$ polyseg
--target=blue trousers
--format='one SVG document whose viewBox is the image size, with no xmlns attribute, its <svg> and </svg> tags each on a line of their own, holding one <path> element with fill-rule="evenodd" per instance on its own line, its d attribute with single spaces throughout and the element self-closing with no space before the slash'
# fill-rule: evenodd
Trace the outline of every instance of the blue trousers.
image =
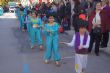
<svg viewBox="0 0 110 73">
<path fill-rule="evenodd" d="M 50 60 L 52 56 L 52 52 L 54 56 L 54 60 L 57 61 L 59 61 L 61 58 L 58 47 L 58 36 L 48 36 L 50 37 L 46 37 L 46 50 L 44 58 L 45 56 L 45 60 Z"/>
<path fill-rule="evenodd" d="M 30 23 L 27 23 L 27 29 L 29 37 L 31 38 L 31 33 L 32 27 Z"/>
<path fill-rule="evenodd" d="M 36 42 L 37 39 L 38 45 L 43 45 L 43 43 L 41 35 L 41 30 L 38 28 L 32 28 L 31 33 L 32 38 L 31 36 L 31 42 L 32 46 L 35 46 Z"/>
</svg>

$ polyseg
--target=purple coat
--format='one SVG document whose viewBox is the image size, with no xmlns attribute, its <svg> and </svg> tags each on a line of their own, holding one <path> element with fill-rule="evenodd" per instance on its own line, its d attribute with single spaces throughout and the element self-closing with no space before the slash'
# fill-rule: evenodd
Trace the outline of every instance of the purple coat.
<svg viewBox="0 0 110 73">
<path fill-rule="evenodd" d="M 109 20 L 109 29 L 110 27 L 110 6 L 107 6 L 102 9 L 107 11 L 107 13 Z"/>
</svg>

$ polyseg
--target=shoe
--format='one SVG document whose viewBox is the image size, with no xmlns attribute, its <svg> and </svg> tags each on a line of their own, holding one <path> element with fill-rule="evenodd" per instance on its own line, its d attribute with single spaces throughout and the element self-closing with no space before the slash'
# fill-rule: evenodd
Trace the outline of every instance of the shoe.
<svg viewBox="0 0 110 73">
<path fill-rule="evenodd" d="M 59 67 L 61 66 L 59 61 L 56 61 L 55 64 L 58 68 Z"/>
<path fill-rule="evenodd" d="M 40 50 L 43 51 L 44 50 L 42 45 L 41 47 L 40 45 Z"/>
<path fill-rule="evenodd" d="M 96 56 L 99 56 L 99 53 L 96 53 Z"/>
<path fill-rule="evenodd" d="M 49 64 L 49 61 L 47 60 L 45 60 L 45 64 Z"/>
<path fill-rule="evenodd" d="M 106 48 L 108 46 L 106 45 L 101 45 L 101 48 Z"/>
<path fill-rule="evenodd" d="M 34 46 L 31 46 L 31 49 L 34 49 Z"/>
</svg>

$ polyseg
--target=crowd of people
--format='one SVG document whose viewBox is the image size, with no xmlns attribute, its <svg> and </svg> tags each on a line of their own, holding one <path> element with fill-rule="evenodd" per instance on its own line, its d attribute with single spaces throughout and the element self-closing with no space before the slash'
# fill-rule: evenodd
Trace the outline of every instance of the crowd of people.
<svg viewBox="0 0 110 73">
<path fill-rule="evenodd" d="M 17 6 L 16 14 L 20 23 L 19 22 L 19 27 L 21 31 L 27 31 L 28 33 L 32 49 L 36 48 L 36 43 L 37 41 L 40 49 L 41 50 L 43 50 L 46 46 L 45 53 L 45 57 L 44 55 L 45 63 L 47 64 L 49 63 L 52 56 L 52 52 L 54 54 L 54 58 L 56 66 L 59 66 L 60 64 L 61 56 L 58 49 L 59 43 L 59 38 L 58 36 L 59 32 L 63 32 L 71 29 L 71 27 L 73 27 L 75 31 L 75 33 L 71 42 L 69 43 L 64 42 L 60 42 L 61 44 L 65 44 L 69 46 L 74 46 L 75 50 L 75 68 L 77 73 L 84 73 L 85 69 L 86 69 L 87 59 L 88 53 L 91 53 L 93 46 L 94 42 L 95 44 L 95 52 L 96 56 L 99 56 L 99 49 L 100 47 L 103 48 L 107 47 L 109 38 L 110 19 L 110 8 L 108 0 L 72 0 L 71 2 L 68 0 L 66 0 L 66 3 L 62 2 L 58 4 L 54 2 L 52 3 L 39 3 L 31 7 L 27 6 L 23 7 L 20 3 L 18 7 Z M 43 40 L 42 37 L 45 37 L 46 39 L 46 45 L 44 48 L 43 44 Z"/>
</svg>

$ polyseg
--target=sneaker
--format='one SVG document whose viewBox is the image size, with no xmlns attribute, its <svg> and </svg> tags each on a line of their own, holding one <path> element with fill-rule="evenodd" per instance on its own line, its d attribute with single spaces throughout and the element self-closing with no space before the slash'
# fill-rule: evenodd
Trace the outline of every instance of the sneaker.
<svg viewBox="0 0 110 73">
<path fill-rule="evenodd" d="M 58 61 L 56 61 L 55 64 L 57 67 L 60 67 L 60 62 Z"/>
<path fill-rule="evenodd" d="M 49 61 L 47 60 L 45 60 L 45 64 L 49 64 Z"/>
<path fill-rule="evenodd" d="M 34 49 L 34 46 L 31 46 L 31 49 Z"/>
<path fill-rule="evenodd" d="M 40 50 L 43 51 L 44 50 L 42 45 L 41 47 L 40 45 Z"/>
</svg>

